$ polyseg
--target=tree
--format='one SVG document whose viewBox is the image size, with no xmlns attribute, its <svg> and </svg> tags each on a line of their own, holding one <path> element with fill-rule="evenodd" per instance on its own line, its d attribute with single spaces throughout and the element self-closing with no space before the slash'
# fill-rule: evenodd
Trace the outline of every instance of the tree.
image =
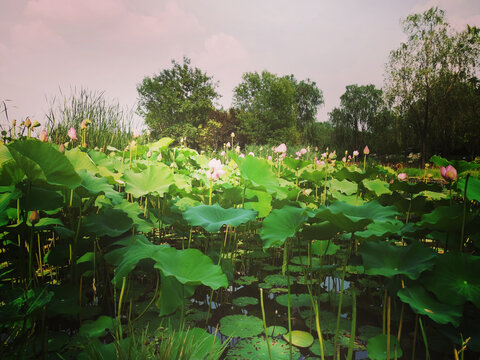
<svg viewBox="0 0 480 360">
<path fill-rule="evenodd" d="M 310 124 L 314 123 L 318 108 L 323 102 L 323 95 L 314 82 L 309 80 L 298 82 L 292 75 L 280 77 L 264 70 L 261 74 L 256 72 L 243 74 L 242 81 L 234 90 L 234 106 L 237 111 L 240 122 L 240 131 L 247 141 L 259 144 L 264 144 L 272 140 L 281 142 L 298 143 Z"/>
<path fill-rule="evenodd" d="M 200 69 L 192 67 L 190 59 L 183 57 L 183 65 L 172 60 L 172 69 L 164 69 L 160 74 L 144 78 L 141 84 L 136 87 L 139 94 L 138 113 L 145 117 L 145 121 L 155 136 L 172 134 L 176 135 L 184 133 L 184 129 L 190 129 L 206 123 L 210 111 L 214 108 L 213 103 L 219 96 L 215 90 L 217 85 L 212 81 L 212 77 L 204 73 Z"/>
<path fill-rule="evenodd" d="M 386 92 L 391 103 L 406 127 L 412 125 L 421 145 L 422 163 L 425 163 L 434 122 L 438 115 L 434 106 L 445 102 L 457 85 L 473 77 L 478 66 L 479 52 L 478 30 L 468 27 L 464 32 L 454 32 L 445 20 L 444 11 L 434 7 L 421 14 L 409 15 L 403 22 L 403 28 L 408 37 L 407 42 L 401 44 L 399 48 L 391 52 L 387 65 L 386 84 Z"/>
<path fill-rule="evenodd" d="M 355 84 L 346 86 L 346 91 L 341 97 L 340 107 L 332 110 L 329 114 L 330 121 L 334 128 L 335 139 L 338 145 L 342 145 L 346 148 L 353 147 L 358 150 L 360 146 L 366 142 L 367 138 L 366 136 L 367 132 L 375 132 L 384 129 L 384 112 L 386 111 L 383 97 L 382 90 L 376 89 L 374 85 L 365 85 L 359 86 Z"/>
</svg>

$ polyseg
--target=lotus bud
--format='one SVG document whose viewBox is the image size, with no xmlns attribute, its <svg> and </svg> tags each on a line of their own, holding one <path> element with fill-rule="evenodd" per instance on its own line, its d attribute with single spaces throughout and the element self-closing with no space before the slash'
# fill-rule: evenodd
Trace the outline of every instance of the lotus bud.
<svg viewBox="0 0 480 360">
<path fill-rule="evenodd" d="M 47 142 L 48 140 L 48 135 L 46 130 L 44 130 L 46 129 L 42 130 L 39 136 L 39 140 L 42 142 Z"/>
<path fill-rule="evenodd" d="M 82 145 L 83 148 L 87 148 L 87 143 L 85 142 L 83 142 Z"/>
<path fill-rule="evenodd" d="M 33 126 L 32 124 L 32 128 L 35 128 L 40 126 L 41 125 L 38 121 L 34 121 Z"/>
<path fill-rule="evenodd" d="M 135 130 L 132 135 L 132 136 L 134 139 L 139 137 L 140 135 L 139 131 L 137 130 Z"/>
<path fill-rule="evenodd" d="M 147 158 L 150 158 L 152 155 L 152 151 L 150 148 L 147 153 Z"/>
<path fill-rule="evenodd" d="M 272 156 L 269 155 L 267 158 L 268 161 L 271 161 L 272 160 Z"/>
<path fill-rule="evenodd" d="M 242 153 L 238 156 L 241 158 L 245 158 L 245 154 Z"/>
<path fill-rule="evenodd" d="M 152 135 L 151 134 L 151 130 L 147 129 L 146 134 L 148 136 Z"/>
<path fill-rule="evenodd" d="M 38 223 L 40 218 L 39 214 L 37 210 L 35 210 L 31 212 L 29 216 L 29 221 L 30 221 L 32 225 L 34 225 Z"/>
<path fill-rule="evenodd" d="M 364 154 L 367 155 L 371 152 L 370 151 L 368 147 L 369 146 L 365 146 L 364 150 L 363 151 Z"/>
<path fill-rule="evenodd" d="M 162 155 L 163 154 L 159 153 L 156 159 L 159 163 L 160 162 L 162 161 Z"/>
<path fill-rule="evenodd" d="M 225 151 L 222 151 L 220 155 L 223 157 L 227 154 L 226 153 Z"/>
<path fill-rule="evenodd" d="M 399 173 L 397 177 L 398 179 L 398 180 L 402 181 L 406 181 L 407 179 L 407 174 L 405 173 L 400 173 L 400 175 Z"/>
<path fill-rule="evenodd" d="M 16 123 L 16 119 L 15 118 L 12 122 L 12 126 L 15 127 L 17 122 Z"/>
<path fill-rule="evenodd" d="M 346 157 L 345 156 L 342 158 L 342 162 L 345 163 L 346 163 Z"/>
<path fill-rule="evenodd" d="M 78 140 L 77 134 L 76 131 L 74 127 L 71 127 L 68 131 L 68 136 L 69 136 L 71 140 Z"/>
<path fill-rule="evenodd" d="M 315 148 L 315 152 L 319 152 L 317 151 L 319 150 L 317 146 Z"/>
<path fill-rule="evenodd" d="M 231 143 L 229 142 L 227 142 L 226 145 L 227 148 L 230 148 L 231 147 Z"/>
<path fill-rule="evenodd" d="M 232 131 L 231 135 L 230 135 L 232 139 L 235 137 L 235 133 L 233 132 Z"/>
<path fill-rule="evenodd" d="M 457 171 L 452 165 L 448 165 L 445 169 L 445 167 L 441 167 L 440 170 L 441 175 L 446 181 L 451 182 L 456 180 L 457 178 Z"/>
<path fill-rule="evenodd" d="M 261 152 L 263 150 L 263 146 L 262 145 L 259 149 Z"/>
<path fill-rule="evenodd" d="M 236 153 L 240 153 L 240 146 L 236 146 L 235 151 Z"/>
<path fill-rule="evenodd" d="M 353 151 L 353 156 L 355 157 L 359 155 L 359 151 L 358 150 L 354 150 L 356 151 Z"/>
<path fill-rule="evenodd" d="M 25 127 L 30 128 L 32 125 L 32 123 L 29 117 L 27 117 L 24 123 Z"/>
<path fill-rule="evenodd" d="M 65 153 L 65 145 L 62 143 L 61 145 L 60 143 L 59 150 L 61 153 Z"/>
</svg>

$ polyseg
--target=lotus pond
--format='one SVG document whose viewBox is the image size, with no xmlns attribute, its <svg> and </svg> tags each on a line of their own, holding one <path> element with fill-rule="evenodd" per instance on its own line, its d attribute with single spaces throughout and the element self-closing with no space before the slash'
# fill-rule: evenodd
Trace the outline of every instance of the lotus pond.
<svg viewBox="0 0 480 360">
<path fill-rule="evenodd" d="M 433 156 L 430 163 L 441 168 L 445 180 L 428 177 L 409 179 L 386 166 L 374 165 L 367 156 L 344 163 L 327 154 L 324 162 L 318 163 L 314 152 L 301 153 L 297 158 L 285 156 L 282 149 L 257 156 L 240 156 L 236 151 L 207 156 L 185 147 L 172 147 L 172 139 L 165 138 L 149 144 L 134 144 L 124 151 L 109 147 L 99 150 L 76 147 L 61 152 L 57 145 L 33 139 L 23 139 L 0 145 L 0 354 L 1 358 L 32 359 L 367 359 L 477 359 L 480 352 L 480 225 L 479 209 L 480 193 L 479 164 Z"/>
</svg>

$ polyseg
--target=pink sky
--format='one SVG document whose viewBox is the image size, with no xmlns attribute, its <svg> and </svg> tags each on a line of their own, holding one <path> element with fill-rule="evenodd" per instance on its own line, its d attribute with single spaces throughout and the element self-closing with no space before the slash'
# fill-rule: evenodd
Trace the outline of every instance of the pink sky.
<svg viewBox="0 0 480 360">
<path fill-rule="evenodd" d="M 232 92 L 244 72 L 268 70 L 279 75 L 293 74 L 298 80 L 311 78 L 324 93 L 325 105 L 319 111 L 319 120 L 327 120 L 327 113 L 338 104 L 346 85 L 372 83 L 379 87 L 383 84 L 384 67 L 390 51 L 398 47 L 404 39 L 399 20 L 412 13 L 424 11 L 431 6 L 438 6 L 446 11 L 447 19 L 458 30 L 467 24 L 480 26 L 480 0 L 407 0 L 403 1 L 383 0 L 349 0 L 341 1 L 319 0 L 288 1 L 284 0 L 186 0 L 172 1 L 148 0 L 0 0 L 0 100 L 7 100 L 10 119 L 22 120 L 27 116 L 43 124 L 48 106 L 47 100 L 59 95 L 59 87 L 67 95 L 72 87 L 83 87 L 93 91 L 104 91 L 106 99 L 117 99 L 122 106 L 135 108 L 137 99 L 136 85 L 146 76 L 151 76 L 170 66 L 172 58 L 180 62 L 183 56 L 191 58 L 192 64 L 212 75 L 219 84 L 218 92 L 222 95 L 218 105 L 227 108 L 231 106 Z M 136 127 L 142 127 L 142 118 L 136 118 Z M 5 125 L 5 115 L 0 113 L 0 122 Z"/>
</svg>

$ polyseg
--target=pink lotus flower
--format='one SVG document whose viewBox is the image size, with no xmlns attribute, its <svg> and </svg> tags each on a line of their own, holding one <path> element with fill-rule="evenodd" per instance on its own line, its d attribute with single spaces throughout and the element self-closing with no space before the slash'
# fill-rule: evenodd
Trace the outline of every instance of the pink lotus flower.
<svg viewBox="0 0 480 360">
<path fill-rule="evenodd" d="M 223 157 L 227 154 L 226 153 L 225 151 L 222 151 L 220 155 Z"/>
<path fill-rule="evenodd" d="M 281 144 L 274 149 L 274 152 L 277 153 L 286 153 L 287 149 L 286 145 L 284 144 L 286 143 L 283 143 Z"/>
<path fill-rule="evenodd" d="M 343 163 L 346 163 L 346 157 L 343 157 L 342 160 Z"/>
<path fill-rule="evenodd" d="M 227 148 L 230 148 L 231 146 L 230 142 L 227 142 L 226 145 Z"/>
<path fill-rule="evenodd" d="M 43 130 L 42 131 L 39 136 L 39 140 L 42 142 L 47 142 L 48 140 L 48 135 L 46 130 L 45 129 Z"/>
<path fill-rule="evenodd" d="M 267 158 L 268 161 L 271 161 L 272 160 L 272 156 L 269 155 Z"/>
<path fill-rule="evenodd" d="M 353 151 L 353 156 L 355 157 L 359 155 L 359 151 L 358 150 L 354 150 L 356 151 Z"/>
<path fill-rule="evenodd" d="M 249 152 L 248 155 L 255 156 L 253 152 Z"/>
<path fill-rule="evenodd" d="M 245 154 L 242 153 L 238 156 L 241 158 L 245 158 Z"/>
<path fill-rule="evenodd" d="M 209 169 L 207 172 L 207 177 L 211 180 L 215 181 L 219 179 L 220 177 L 225 175 L 225 171 L 223 169 L 224 165 L 222 164 L 220 160 L 215 159 L 211 159 L 209 163 Z"/>
<path fill-rule="evenodd" d="M 303 147 L 300 151 L 301 154 L 303 154 L 307 153 L 307 150 L 304 148 Z"/>
<path fill-rule="evenodd" d="M 398 180 L 402 181 L 406 181 L 407 179 L 407 174 L 405 173 L 400 173 L 400 175 L 399 173 L 397 177 L 398 179 Z"/>
<path fill-rule="evenodd" d="M 327 153 L 325 152 L 321 154 L 321 158 L 326 158 L 327 157 Z"/>
<path fill-rule="evenodd" d="M 71 127 L 68 131 L 68 136 L 69 136 L 71 140 L 78 140 L 77 133 L 74 127 Z"/>
<path fill-rule="evenodd" d="M 371 152 L 370 151 L 368 147 L 369 146 L 365 146 L 364 150 L 363 151 L 364 154 L 367 155 Z"/>
<path fill-rule="evenodd" d="M 441 175 L 446 181 L 451 182 L 456 180 L 457 178 L 457 171 L 452 165 L 448 165 L 445 169 L 445 167 L 441 167 L 440 170 Z"/>
<path fill-rule="evenodd" d="M 298 150 L 295 154 L 297 155 L 297 159 L 298 158 L 303 154 L 299 151 Z"/>
</svg>

